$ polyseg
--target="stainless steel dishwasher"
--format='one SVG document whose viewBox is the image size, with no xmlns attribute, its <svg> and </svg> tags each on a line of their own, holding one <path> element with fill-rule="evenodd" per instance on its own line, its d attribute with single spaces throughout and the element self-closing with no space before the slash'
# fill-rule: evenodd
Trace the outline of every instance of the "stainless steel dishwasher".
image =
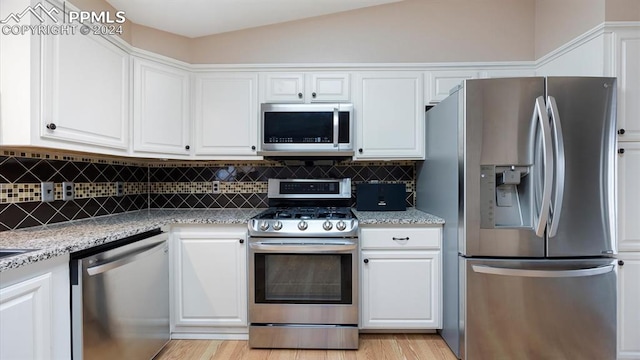
<svg viewBox="0 0 640 360">
<path fill-rule="evenodd" d="M 168 249 L 167 244 L 168 234 L 157 229 L 107 244 L 71 254 L 71 304 L 72 326 L 72 351 L 74 360 L 115 359 L 125 359 L 132 360 L 153 358 L 168 341 L 170 336 L 169 321 L 169 286 Z"/>
</svg>

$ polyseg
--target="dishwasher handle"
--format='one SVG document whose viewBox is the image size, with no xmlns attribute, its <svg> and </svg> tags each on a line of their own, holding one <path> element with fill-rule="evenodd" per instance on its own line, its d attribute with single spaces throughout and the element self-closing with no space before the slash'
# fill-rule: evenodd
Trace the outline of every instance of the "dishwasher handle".
<svg viewBox="0 0 640 360">
<path fill-rule="evenodd" d="M 147 256 L 160 250 L 164 248 L 166 244 L 166 240 L 146 246 L 126 254 L 119 258 L 115 260 L 110 261 L 89 267 L 86 270 L 88 275 L 91 276 L 97 275 L 105 272 L 125 265 Z"/>
</svg>

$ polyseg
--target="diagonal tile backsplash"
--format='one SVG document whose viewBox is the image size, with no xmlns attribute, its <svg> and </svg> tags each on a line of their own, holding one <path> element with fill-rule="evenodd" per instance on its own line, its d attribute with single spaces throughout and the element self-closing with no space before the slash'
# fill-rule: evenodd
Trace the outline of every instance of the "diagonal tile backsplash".
<svg viewBox="0 0 640 360">
<path fill-rule="evenodd" d="M 35 149 L 24 150 L 0 148 L 0 231 L 16 229 L 150 208 L 258 208 L 267 207 L 267 179 L 272 178 L 351 178 L 353 186 L 352 204 L 355 204 L 355 190 L 358 183 L 373 181 L 399 183 L 405 183 L 407 187 L 406 200 L 407 206 L 413 206 L 415 195 L 415 161 L 363 162 L 348 162 L 311 165 L 290 163 L 284 164 L 272 161 L 164 161 L 111 157 L 96 155 L 59 153 L 51 150 Z M 41 185 L 42 181 L 55 182 L 55 201 L 46 203 L 41 202 Z M 62 184 L 65 180 L 74 182 L 76 194 L 75 199 L 70 201 L 62 201 Z M 123 196 L 117 196 L 118 182 L 123 186 Z M 215 190 L 213 182 L 219 182 Z"/>
<path fill-rule="evenodd" d="M 0 149 L 0 231 L 61 222 L 148 208 L 148 167 L 146 163 L 135 160 L 123 160 L 119 158 L 66 154 L 37 150 Z M 53 202 L 41 202 L 41 182 L 55 182 L 55 194 Z M 74 182 L 76 193 L 76 200 L 62 201 L 62 184 L 65 180 Z M 124 186 L 124 196 L 116 197 L 117 182 L 122 182 Z"/>
</svg>

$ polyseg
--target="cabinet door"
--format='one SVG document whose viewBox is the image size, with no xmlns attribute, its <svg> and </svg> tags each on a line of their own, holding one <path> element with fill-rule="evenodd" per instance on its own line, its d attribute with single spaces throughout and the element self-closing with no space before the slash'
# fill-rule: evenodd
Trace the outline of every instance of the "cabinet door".
<svg viewBox="0 0 640 360">
<path fill-rule="evenodd" d="M 357 132 L 357 159 L 424 159 L 424 124 L 425 110 L 423 98 L 423 77 L 421 72 L 370 72 L 372 73 L 358 73 L 356 82 L 358 87 L 354 101 Z"/>
<path fill-rule="evenodd" d="M 350 88 L 349 73 L 312 73 L 307 75 L 307 78 L 310 82 L 305 95 L 306 95 L 309 102 L 347 102 L 350 98 Z"/>
<path fill-rule="evenodd" d="M 51 296 L 51 274 L 45 274 L 5 288 L 0 290 L 0 359 L 45 359 L 52 358 L 51 347 L 51 336 L 52 316 L 51 305 L 52 301 Z"/>
<path fill-rule="evenodd" d="M 640 141 L 640 100 L 640 62 L 640 31 L 628 31 L 620 31 L 617 35 L 617 61 L 615 74 L 618 80 L 618 129 L 624 129 L 624 134 L 619 135 L 619 140 L 624 141 Z"/>
<path fill-rule="evenodd" d="M 76 35 L 53 36 L 43 36 L 43 106 L 39 133 L 42 138 L 60 140 L 76 143 L 95 145 L 124 150 L 128 150 L 129 108 L 129 56 L 121 49 L 107 40 L 95 35 L 83 35 L 78 32 Z"/>
<path fill-rule="evenodd" d="M 261 81 L 264 87 L 264 102 L 271 103 L 301 103 L 305 102 L 305 88 L 304 73 L 266 73 L 262 75 Z"/>
<path fill-rule="evenodd" d="M 441 327 L 440 301 L 441 297 L 440 251 L 371 251 L 362 251 L 361 271 L 362 275 L 361 316 L 361 328 L 366 329 L 436 329 Z"/>
<path fill-rule="evenodd" d="M 175 325 L 184 326 L 215 326 L 232 327 L 247 326 L 246 255 L 246 231 L 229 232 L 212 229 L 208 232 L 182 232 L 177 235 L 174 259 L 175 263 L 175 305 L 174 317 Z"/>
<path fill-rule="evenodd" d="M 618 251 L 640 251 L 640 215 L 640 188 L 638 185 L 638 179 L 640 179 L 640 143 L 635 142 L 631 143 L 619 142 L 618 145 L 619 151 L 624 150 L 624 153 L 618 155 Z"/>
<path fill-rule="evenodd" d="M 134 111 L 134 151 L 164 154 L 173 154 L 186 155 L 190 154 L 189 147 L 189 74 L 183 70 L 162 64 L 138 59 L 134 59 L 134 99 L 133 103 Z"/>
<path fill-rule="evenodd" d="M 640 287 L 638 285 L 640 282 L 640 253 L 633 253 L 631 254 L 620 254 L 619 258 L 623 263 L 618 269 L 618 359 L 640 359 L 640 354 L 640 321 Z"/>
<path fill-rule="evenodd" d="M 233 156 L 256 156 L 256 152 L 258 140 L 258 124 L 257 75 L 253 73 L 222 73 L 218 74 L 203 74 L 195 77 L 195 145 L 195 155 L 209 155 L 226 157 Z"/>
<path fill-rule="evenodd" d="M 478 71 L 433 71 L 427 73 L 427 82 L 426 103 L 435 104 L 445 99 L 449 94 L 451 89 L 460 84 L 466 79 L 478 78 Z"/>
</svg>

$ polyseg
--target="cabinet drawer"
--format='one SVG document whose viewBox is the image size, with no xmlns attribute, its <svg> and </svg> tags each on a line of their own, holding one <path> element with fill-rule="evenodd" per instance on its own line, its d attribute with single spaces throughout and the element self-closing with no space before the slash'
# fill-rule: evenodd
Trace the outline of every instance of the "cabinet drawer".
<svg viewBox="0 0 640 360">
<path fill-rule="evenodd" d="M 437 227 L 431 228 L 407 227 L 394 227 L 392 228 L 361 228 L 361 233 L 360 240 L 362 249 L 440 249 L 441 243 L 441 228 Z"/>
</svg>

